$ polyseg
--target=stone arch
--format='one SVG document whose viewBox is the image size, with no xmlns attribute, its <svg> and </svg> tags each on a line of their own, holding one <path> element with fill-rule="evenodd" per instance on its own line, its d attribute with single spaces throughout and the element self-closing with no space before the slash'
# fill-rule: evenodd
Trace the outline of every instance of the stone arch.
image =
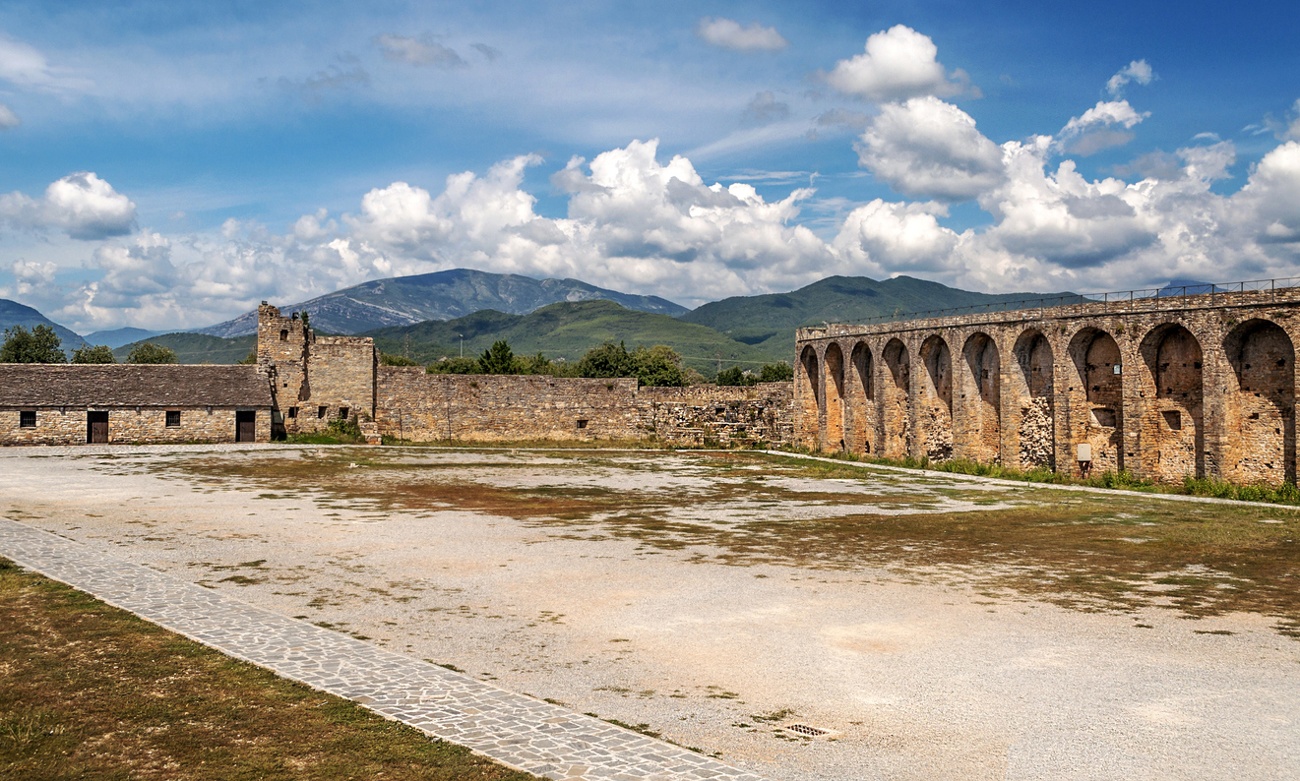
<svg viewBox="0 0 1300 781">
<path fill-rule="evenodd" d="M 1068 395 L 1071 457 L 1077 461 L 1080 445 L 1087 445 L 1091 452 L 1090 470 L 1094 472 L 1119 471 L 1125 469 L 1123 387 L 1122 376 L 1123 368 L 1120 350 L 1112 334 L 1094 327 L 1084 327 L 1072 338 L 1068 350 L 1077 373 L 1077 386 L 1072 386 Z"/>
<path fill-rule="evenodd" d="M 945 340 L 937 334 L 929 336 L 922 344 L 919 357 L 924 368 L 922 384 L 917 406 L 916 423 L 922 444 L 921 453 L 933 461 L 942 461 L 951 458 L 953 443 L 952 394 L 952 363 L 950 350 Z"/>
<path fill-rule="evenodd" d="M 1202 348 L 1194 335 L 1182 325 L 1167 323 L 1152 329 L 1142 340 L 1139 351 L 1147 370 L 1142 379 L 1148 406 L 1142 418 L 1142 449 L 1145 471 L 1154 479 L 1164 482 L 1177 482 L 1188 476 L 1203 477 L 1205 473 L 1204 445 Z"/>
<path fill-rule="evenodd" d="M 1001 444 L 1001 371 L 999 350 L 993 339 L 985 332 L 976 332 L 967 339 L 963 348 L 964 368 L 960 377 L 961 414 L 957 441 L 960 445 L 959 455 L 984 463 L 1000 462 Z"/>
<path fill-rule="evenodd" d="M 822 438 L 822 449 L 843 450 L 845 446 L 844 413 L 844 391 L 845 379 L 843 351 L 837 343 L 832 342 L 826 348 L 823 358 L 824 369 L 823 374 L 825 406 L 825 420 Z"/>
<path fill-rule="evenodd" d="M 1011 391 L 1013 402 L 1010 407 L 1016 433 L 1015 444 L 1019 466 L 1023 469 L 1045 468 L 1054 470 L 1056 465 L 1055 451 L 1054 366 L 1051 346 L 1045 335 L 1037 329 L 1028 329 L 1019 336 L 1013 348 L 1017 369 L 1010 373 Z"/>
<path fill-rule="evenodd" d="M 876 425 L 875 404 L 876 399 L 874 370 L 874 357 L 868 343 L 859 340 L 852 348 L 849 363 L 850 369 L 845 400 L 846 406 L 846 446 L 855 453 L 872 454 L 873 436 Z"/>
<path fill-rule="evenodd" d="M 1223 341 L 1224 353 L 1233 372 L 1227 382 L 1224 403 L 1224 450 L 1221 466 L 1224 479 L 1243 484 L 1258 483 L 1275 486 L 1296 481 L 1296 433 L 1294 415 L 1295 389 L 1295 351 L 1291 339 L 1279 325 L 1269 320 L 1253 319 L 1237 325 Z"/>
<path fill-rule="evenodd" d="M 886 369 L 879 395 L 881 432 L 880 451 L 885 457 L 900 459 L 909 455 L 909 442 L 911 437 L 912 419 L 910 403 L 910 360 L 907 348 L 901 340 L 894 338 L 889 341 L 882 352 L 882 359 Z"/>
<path fill-rule="evenodd" d="M 798 433 L 799 443 L 806 447 L 813 448 L 817 447 L 820 422 L 820 414 L 819 388 L 821 381 L 816 351 L 812 345 L 806 345 L 796 366 L 796 397 L 799 408 L 799 417 L 800 425 Z"/>
</svg>

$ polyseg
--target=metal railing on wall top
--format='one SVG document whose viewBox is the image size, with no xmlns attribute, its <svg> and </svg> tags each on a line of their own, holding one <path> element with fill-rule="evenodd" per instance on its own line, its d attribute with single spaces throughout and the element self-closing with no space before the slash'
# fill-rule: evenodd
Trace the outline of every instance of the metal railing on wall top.
<svg viewBox="0 0 1300 781">
<path fill-rule="evenodd" d="M 1183 285 L 1167 285 L 1163 287 L 1094 293 L 1070 293 L 1026 299 L 998 301 L 960 307 L 910 312 L 900 312 L 855 320 L 852 324 L 876 324 L 956 316 L 980 313 L 1007 312 L 1094 303 L 1119 304 L 1168 299 L 1172 305 L 1177 300 L 1195 296 L 1250 292 L 1269 292 L 1300 287 L 1300 277 L 1279 278 L 1222 283 L 1210 283 Z"/>
</svg>

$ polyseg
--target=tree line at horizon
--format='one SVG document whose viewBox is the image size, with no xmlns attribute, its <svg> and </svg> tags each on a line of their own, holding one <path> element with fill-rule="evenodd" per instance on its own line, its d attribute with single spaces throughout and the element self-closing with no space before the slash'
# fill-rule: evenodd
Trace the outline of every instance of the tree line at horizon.
<svg viewBox="0 0 1300 781">
<path fill-rule="evenodd" d="M 49 364 L 116 364 L 117 360 L 111 348 L 104 345 L 84 345 L 75 349 L 70 358 L 63 349 L 60 337 L 49 325 L 37 324 L 29 331 L 21 325 L 12 326 L 4 331 L 4 340 L 0 347 L 0 363 Z M 179 362 L 176 353 L 168 347 L 153 344 L 146 341 L 138 344 L 131 350 L 125 362 L 129 364 L 175 364 Z"/>
<path fill-rule="evenodd" d="M 497 340 L 478 357 L 447 357 L 428 364 L 425 370 L 430 373 L 458 374 L 540 375 L 598 379 L 635 377 L 641 386 L 678 387 L 705 383 L 711 381 L 699 372 L 683 365 L 682 358 L 674 349 L 665 345 L 627 349 L 625 343 L 608 341 L 589 350 L 576 362 L 549 359 L 540 352 L 533 356 L 516 356 L 506 340 Z M 793 370 L 787 363 L 764 364 L 757 372 L 747 371 L 737 366 L 721 370 L 712 381 L 720 385 L 752 385 L 762 382 L 777 382 L 793 379 Z M 402 356 L 381 353 L 380 359 L 383 364 L 394 366 L 420 366 L 418 362 Z"/>
</svg>

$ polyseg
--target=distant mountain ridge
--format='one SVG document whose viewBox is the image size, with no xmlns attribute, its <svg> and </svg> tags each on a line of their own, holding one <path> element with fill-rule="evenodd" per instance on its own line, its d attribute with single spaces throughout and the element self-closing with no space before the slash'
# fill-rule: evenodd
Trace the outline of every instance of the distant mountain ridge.
<svg viewBox="0 0 1300 781">
<path fill-rule="evenodd" d="M 632 310 L 675 316 L 687 312 L 686 308 L 660 297 L 629 294 L 602 288 L 574 279 L 539 279 L 513 274 L 497 274 L 469 269 L 454 269 L 434 273 L 370 281 L 300 303 L 279 307 L 283 311 L 308 311 L 313 328 L 325 333 L 354 334 L 386 327 L 403 326 L 431 320 L 448 320 L 487 310 L 523 315 L 553 303 L 595 300 L 610 300 Z M 235 319 L 194 331 L 224 338 L 256 333 L 256 312 L 249 312 Z"/>
<path fill-rule="evenodd" d="M 987 294 L 951 288 L 940 283 L 904 276 L 879 281 L 864 277 L 831 276 L 794 291 L 783 293 L 734 297 L 706 304 L 680 317 L 683 321 L 708 326 L 737 341 L 755 346 L 769 353 L 777 349 L 793 351 L 795 328 L 824 323 L 856 323 L 882 317 L 964 307 L 989 305 L 995 308 L 1030 299 L 1042 298 L 1052 294 L 1032 293 Z"/>
<path fill-rule="evenodd" d="M 456 356 L 476 357 L 497 340 L 506 340 L 517 355 L 543 354 L 550 359 L 578 360 L 590 349 L 606 342 L 623 342 L 628 349 L 665 344 L 677 350 L 686 365 L 711 376 L 719 361 L 725 366 L 741 363 L 756 369 L 761 363 L 789 359 L 784 353 L 775 355 L 736 341 L 706 326 L 684 322 L 680 318 L 628 309 L 610 300 L 553 303 L 522 316 L 487 310 L 449 321 L 429 321 L 409 326 L 391 327 L 368 332 L 382 352 L 408 357 L 423 363 Z M 793 341 L 786 352 L 793 352 Z"/>
<path fill-rule="evenodd" d="M 0 337 L 4 331 L 14 326 L 21 326 L 30 331 L 35 325 L 46 325 L 51 327 L 60 338 L 62 348 L 68 353 L 86 344 L 85 340 L 77 333 L 49 319 L 36 309 L 8 299 L 0 299 Z"/>
<path fill-rule="evenodd" d="M 93 345 L 104 345 L 114 349 L 124 345 L 140 341 L 165 332 L 155 331 L 132 327 L 123 327 L 115 329 L 94 332 L 85 336 L 86 342 Z"/>
</svg>

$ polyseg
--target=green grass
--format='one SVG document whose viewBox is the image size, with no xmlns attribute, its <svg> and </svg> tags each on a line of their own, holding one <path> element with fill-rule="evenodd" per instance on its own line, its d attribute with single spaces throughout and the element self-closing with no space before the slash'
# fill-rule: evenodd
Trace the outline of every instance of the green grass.
<svg viewBox="0 0 1300 781">
<path fill-rule="evenodd" d="M 850 462 L 917 469 L 1051 485 L 1076 485 L 1109 489 L 1206 497 L 1288 505 L 1300 505 L 1300 491 L 1294 483 L 1286 483 L 1280 486 L 1239 485 L 1211 478 L 1185 478 L 1182 484 L 1157 483 L 1141 478 L 1126 470 L 1104 472 L 1085 479 L 1079 479 L 1043 468 L 1025 470 L 959 458 L 937 461 L 909 456 L 901 459 L 861 456 L 842 451 L 824 452 L 796 447 L 781 447 L 784 451 Z"/>
<path fill-rule="evenodd" d="M 524 781 L 535 777 L 507 769 L 458 746 L 428 738 L 415 730 L 378 716 L 349 701 L 309 689 L 175 635 L 73 589 L 22 570 L 0 558 L 0 778 L 30 781 L 73 779 L 165 779 L 169 781 L 240 781 L 256 779 L 343 779 Z"/>
</svg>

